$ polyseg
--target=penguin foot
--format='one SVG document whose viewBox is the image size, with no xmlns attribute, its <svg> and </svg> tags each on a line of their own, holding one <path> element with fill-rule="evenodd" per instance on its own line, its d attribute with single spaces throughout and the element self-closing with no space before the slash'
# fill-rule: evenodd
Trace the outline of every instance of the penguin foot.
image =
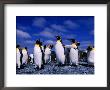
<svg viewBox="0 0 110 90">
<path fill-rule="evenodd" d="M 38 66 L 33 69 L 38 70 L 39 70 L 39 67 Z"/>
<path fill-rule="evenodd" d="M 44 65 L 41 65 L 41 69 L 44 69 Z"/>
<path fill-rule="evenodd" d="M 20 70 L 22 68 L 18 67 L 17 66 L 17 70 Z"/>
<path fill-rule="evenodd" d="M 65 64 L 60 65 L 63 66 L 65 66 Z"/>
<path fill-rule="evenodd" d="M 62 67 L 66 65 L 64 64 L 60 64 L 62 63 L 58 64 L 58 67 Z"/>
<path fill-rule="evenodd" d="M 78 64 L 70 64 L 70 66 L 78 66 Z"/>
<path fill-rule="evenodd" d="M 21 69 L 25 69 L 23 68 L 26 66 L 22 65 L 20 67 Z"/>
<path fill-rule="evenodd" d="M 94 65 L 90 64 L 87 65 L 90 67 L 94 67 Z"/>
</svg>

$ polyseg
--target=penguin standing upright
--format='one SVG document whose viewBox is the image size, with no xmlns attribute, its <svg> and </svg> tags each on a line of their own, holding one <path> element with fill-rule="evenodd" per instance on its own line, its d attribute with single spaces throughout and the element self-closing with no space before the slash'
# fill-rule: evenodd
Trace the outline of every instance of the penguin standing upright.
<svg viewBox="0 0 110 90">
<path fill-rule="evenodd" d="M 45 46 L 44 58 L 46 64 L 47 63 L 51 61 L 51 50 L 53 46 L 54 45 L 49 45 Z"/>
<path fill-rule="evenodd" d="M 88 64 L 90 65 L 94 65 L 94 47 L 90 46 L 88 46 L 87 51 L 88 49 L 87 56 Z"/>
<path fill-rule="evenodd" d="M 42 55 L 41 44 L 40 40 L 37 40 L 34 47 L 34 56 L 35 68 L 37 68 L 41 69 L 42 63 L 43 63 L 42 60 Z"/>
<path fill-rule="evenodd" d="M 20 58 L 21 57 L 20 50 L 20 45 L 17 45 L 16 48 L 16 63 L 18 67 L 19 69 L 21 65 Z"/>
<path fill-rule="evenodd" d="M 30 54 L 29 56 L 30 58 L 30 62 L 33 63 L 34 63 L 33 59 L 34 61 L 34 58 L 33 54 Z"/>
<path fill-rule="evenodd" d="M 78 51 L 78 47 L 80 44 L 78 41 L 77 43 L 75 39 L 70 39 L 70 40 L 72 43 L 69 55 L 70 59 L 70 64 L 73 65 L 73 64 L 78 65 L 79 61 L 78 62 L 79 58 Z"/>
<path fill-rule="evenodd" d="M 56 44 L 55 45 L 56 58 L 56 60 L 57 60 L 59 64 L 64 65 L 65 63 L 65 58 L 64 49 L 61 38 L 60 36 L 56 36 L 57 40 Z"/>
<path fill-rule="evenodd" d="M 22 56 L 23 54 L 22 59 L 22 65 L 23 65 L 27 64 L 28 60 L 28 54 L 27 47 L 26 47 L 22 49 Z"/>
</svg>

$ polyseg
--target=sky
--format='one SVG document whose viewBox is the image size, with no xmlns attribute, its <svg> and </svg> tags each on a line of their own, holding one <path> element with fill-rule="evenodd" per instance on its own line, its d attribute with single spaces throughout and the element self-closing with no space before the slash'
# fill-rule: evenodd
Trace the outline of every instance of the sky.
<svg viewBox="0 0 110 90">
<path fill-rule="evenodd" d="M 19 44 L 21 47 L 22 48 L 26 46 L 28 49 L 29 53 L 33 53 L 33 51 L 34 45 L 36 40 L 39 39 L 42 41 L 43 41 L 43 45 L 50 44 L 55 44 L 56 40 L 55 36 L 58 35 L 60 35 L 62 38 L 62 42 L 63 40 L 64 45 L 68 45 L 72 43 L 66 39 L 68 39 L 72 38 L 78 40 L 76 41 L 80 42 L 80 46 L 79 49 L 84 50 L 82 49 L 86 49 L 88 45 L 94 45 L 94 16 L 16 16 L 16 44 Z"/>
</svg>

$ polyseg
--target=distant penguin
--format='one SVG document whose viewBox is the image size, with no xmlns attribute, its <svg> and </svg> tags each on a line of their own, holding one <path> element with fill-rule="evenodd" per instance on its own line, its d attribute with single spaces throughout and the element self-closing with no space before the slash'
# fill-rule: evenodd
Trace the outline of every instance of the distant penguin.
<svg viewBox="0 0 110 90">
<path fill-rule="evenodd" d="M 62 43 L 62 40 L 60 36 L 56 36 L 57 42 L 56 40 L 55 48 L 56 56 L 56 60 L 57 60 L 59 64 L 64 65 L 65 64 L 65 60 L 64 47 Z"/>
<path fill-rule="evenodd" d="M 31 54 L 29 55 L 30 59 L 30 62 L 33 63 L 35 62 L 33 62 L 34 58 L 33 54 Z"/>
<path fill-rule="evenodd" d="M 72 43 L 69 55 L 70 59 L 70 64 L 73 65 L 73 64 L 78 65 L 79 63 L 79 59 L 78 50 L 78 46 L 81 44 L 74 39 L 69 40 L 72 42 Z"/>
<path fill-rule="evenodd" d="M 37 40 L 34 47 L 34 56 L 35 68 L 37 68 L 41 69 L 42 63 L 43 65 L 42 58 L 42 53 L 41 44 L 40 40 Z"/>
<path fill-rule="evenodd" d="M 19 47 L 20 49 L 20 45 L 17 45 L 16 48 L 16 63 L 19 69 L 21 65 L 20 58 L 21 56 L 20 51 Z"/>
<path fill-rule="evenodd" d="M 45 64 L 50 62 L 51 60 L 51 50 L 53 46 L 54 45 L 48 45 L 46 46 L 45 47 L 44 56 Z"/>
<path fill-rule="evenodd" d="M 65 62 L 68 66 L 70 62 L 69 56 L 70 48 L 67 48 L 67 44 L 65 47 L 65 58 L 66 56 Z"/>
<path fill-rule="evenodd" d="M 87 51 L 88 49 L 87 56 L 88 64 L 90 65 L 94 65 L 94 47 L 90 46 L 88 46 Z"/>
<path fill-rule="evenodd" d="M 22 56 L 23 54 L 22 59 L 22 65 L 23 65 L 27 64 L 28 60 L 28 54 L 27 47 L 26 47 L 22 49 Z"/>
</svg>

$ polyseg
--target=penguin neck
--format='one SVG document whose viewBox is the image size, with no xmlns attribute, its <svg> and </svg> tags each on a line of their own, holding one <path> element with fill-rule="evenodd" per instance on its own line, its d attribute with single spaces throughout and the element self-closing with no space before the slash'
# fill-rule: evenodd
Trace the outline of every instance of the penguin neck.
<svg viewBox="0 0 110 90">
<path fill-rule="evenodd" d="M 17 47 L 16 49 L 17 53 L 19 50 Z"/>
<path fill-rule="evenodd" d="M 22 51 L 26 51 L 25 47 L 24 49 L 23 47 Z"/>
<path fill-rule="evenodd" d="M 62 45 L 62 40 L 61 39 L 56 41 L 58 42 L 56 43 L 61 43 Z"/>
<path fill-rule="evenodd" d="M 92 48 L 92 52 L 93 51 L 96 49 Z"/>
<path fill-rule="evenodd" d="M 75 43 L 74 44 L 73 42 L 72 47 L 76 49 L 77 47 Z"/>
<path fill-rule="evenodd" d="M 40 47 L 40 45 L 39 44 L 35 44 L 36 47 Z"/>
</svg>

